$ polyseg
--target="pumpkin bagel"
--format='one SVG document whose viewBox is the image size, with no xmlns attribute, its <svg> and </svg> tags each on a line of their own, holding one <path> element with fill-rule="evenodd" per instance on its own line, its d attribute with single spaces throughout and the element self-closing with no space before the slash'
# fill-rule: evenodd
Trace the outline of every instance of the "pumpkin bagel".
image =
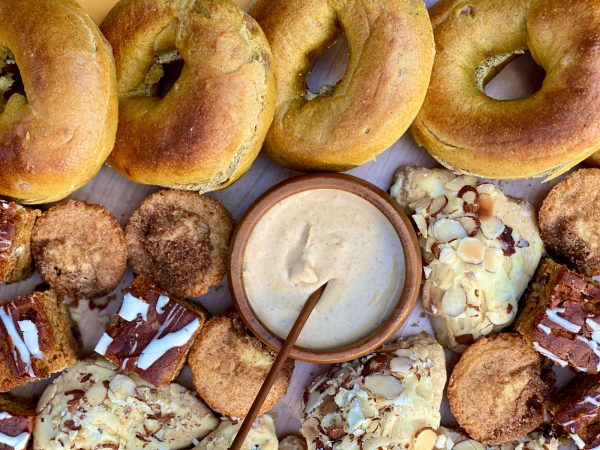
<svg viewBox="0 0 600 450">
<path fill-rule="evenodd" d="M 113 47 L 116 62 L 119 98 L 119 125 L 115 147 L 109 159 L 110 165 L 135 182 L 189 190 L 207 191 L 225 187 L 233 182 L 247 170 L 260 150 L 274 112 L 275 87 L 269 45 L 257 22 L 228 0 L 121 0 L 111 11 L 100 27 Z M 181 71 L 169 90 L 164 88 L 168 73 L 178 64 Z"/>
<path fill-rule="evenodd" d="M 545 176 L 552 178 L 566 171 L 600 148 L 600 82 L 600 33 L 600 0 L 443 0 L 430 10 L 437 50 L 431 81 L 425 101 L 411 129 L 414 139 L 445 166 L 457 172 L 498 179 L 509 179 Z M 547 72 L 541 88 L 531 96 L 512 100 L 496 100 L 487 96 L 484 90 L 485 84 L 515 56 L 529 50 L 532 57 Z"/>
<path fill-rule="evenodd" d="M 11 197 L 22 203 L 45 203 L 60 200 L 83 185 L 97 173 L 111 151 L 117 127 L 117 100 L 114 62 L 108 45 L 89 16 L 73 0 L 3 0 L 0 4 L 0 167 L 0 195 Z"/>
<path fill-rule="evenodd" d="M 282 165 L 305 171 L 325 170 L 342 171 L 362 164 L 372 159 L 394 143 L 406 130 L 416 115 L 425 95 L 434 58 L 434 44 L 431 26 L 424 3 L 420 0 L 261 0 L 252 11 L 252 15 L 258 20 L 271 44 L 274 58 L 277 93 L 275 118 L 267 136 L 265 148 L 271 157 Z M 341 30 L 345 35 L 349 50 L 349 61 L 345 76 L 334 86 L 325 86 L 317 96 L 307 91 L 306 77 L 315 59 L 336 39 Z"/>
</svg>

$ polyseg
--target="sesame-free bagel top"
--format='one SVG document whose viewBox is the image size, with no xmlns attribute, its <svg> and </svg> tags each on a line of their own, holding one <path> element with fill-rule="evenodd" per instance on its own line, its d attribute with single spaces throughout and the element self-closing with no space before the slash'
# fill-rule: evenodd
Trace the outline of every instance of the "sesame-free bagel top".
<svg viewBox="0 0 600 450">
<path fill-rule="evenodd" d="M 390 146 L 402 135 L 416 115 L 425 95 L 433 62 L 434 45 L 431 27 L 424 4 L 421 0 L 260 0 L 252 11 L 263 29 L 272 46 L 277 84 L 277 100 L 275 118 L 267 136 L 266 149 L 272 158 L 283 165 L 301 170 L 346 170 L 369 161 Z M 342 28 L 349 47 L 349 61 L 345 76 L 333 87 L 326 87 L 316 96 L 307 91 L 305 80 L 315 57 L 322 53 L 338 35 Z"/>
<path fill-rule="evenodd" d="M 248 169 L 260 149 L 273 115 L 275 87 L 269 46 L 258 24 L 230 1 L 224 0 L 121 0 L 100 26 L 113 47 L 117 70 L 119 101 L 119 125 L 115 147 L 108 161 L 114 168 L 133 181 L 182 189 L 206 191 L 224 187 L 235 181 Z M 164 75 L 176 64 L 182 64 L 181 72 L 171 88 L 165 94 L 168 77 Z"/>
<path fill-rule="evenodd" d="M 552 177 L 564 172 L 597 150 L 600 145 L 600 82 L 600 33 L 600 0 L 442 0 L 430 10 L 437 51 L 427 96 L 412 128 L 413 138 L 443 164 L 452 170 L 497 179 L 525 178 L 546 175 Z M 484 93 L 485 84 L 513 57 L 528 50 L 546 74 L 543 84 L 537 92 L 525 98 L 510 100 L 495 100 Z"/>
<path fill-rule="evenodd" d="M 27 203 L 45 203 L 60 200 L 83 185 L 97 173 L 112 149 L 117 125 L 117 100 L 114 62 L 108 45 L 91 19 L 73 0 L 3 0 L 0 4 L 0 146 L 0 194 Z"/>
</svg>

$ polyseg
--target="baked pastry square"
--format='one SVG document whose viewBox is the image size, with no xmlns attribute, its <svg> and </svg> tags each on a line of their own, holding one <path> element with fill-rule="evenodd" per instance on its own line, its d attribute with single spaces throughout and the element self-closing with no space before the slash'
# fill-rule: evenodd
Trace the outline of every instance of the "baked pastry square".
<svg viewBox="0 0 600 450">
<path fill-rule="evenodd" d="M 118 365 L 127 373 L 135 373 L 146 381 L 156 386 L 167 384 L 176 378 L 185 364 L 187 355 L 205 320 L 206 314 L 200 306 L 194 303 L 172 298 L 146 278 L 137 278 L 131 285 L 124 297 L 120 309 L 95 348 L 96 352 L 104 356 L 110 361 Z"/>
<path fill-rule="evenodd" d="M 36 380 L 45 378 L 70 366 L 77 361 L 79 346 L 74 334 L 74 325 L 64 304 L 52 290 L 42 292 L 34 292 L 5 304 L 0 307 L 0 392 L 5 392 L 17 386 Z"/>
<path fill-rule="evenodd" d="M 303 402 L 302 434 L 306 439 L 309 449 L 356 449 L 356 442 L 362 442 L 361 448 L 370 449 L 432 450 L 437 437 L 436 431 L 440 424 L 440 406 L 446 378 L 445 356 L 442 347 L 427 335 L 421 334 L 402 339 L 362 358 L 333 367 L 329 372 L 316 378 L 305 392 Z"/>
<path fill-rule="evenodd" d="M 569 270 L 566 266 L 559 264 L 546 257 L 538 268 L 533 281 L 524 297 L 522 310 L 514 326 L 539 352 L 561 366 L 569 366 L 578 371 L 596 375 L 600 370 L 600 284 Z"/>
<path fill-rule="evenodd" d="M 19 399 L 6 395 L 0 395 L 0 450 L 24 450 L 28 448 L 28 444 L 31 438 L 34 423 L 36 415 L 35 410 L 35 405 L 30 403 L 28 399 Z"/>
<path fill-rule="evenodd" d="M 36 218 L 42 213 L 38 210 L 26 208 L 9 201 L 0 200 L 0 283 L 10 283 L 22 280 L 31 275 L 33 268 L 30 246 L 30 237 Z"/>
<path fill-rule="evenodd" d="M 579 449 L 594 449 L 600 447 L 600 376 L 579 375 L 574 378 L 559 394 L 556 402 L 550 407 L 555 423 L 567 431 Z"/>
</svg>

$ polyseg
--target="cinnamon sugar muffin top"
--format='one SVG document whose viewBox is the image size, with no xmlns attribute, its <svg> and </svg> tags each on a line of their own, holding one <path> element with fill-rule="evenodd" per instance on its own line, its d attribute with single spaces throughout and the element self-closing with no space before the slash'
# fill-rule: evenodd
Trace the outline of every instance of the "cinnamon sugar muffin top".
<svg viewBox="0 0 600 450">
<path fill-rule="evenodd" d="M 220 282 L 225 274 L 229 243 L 233 230 L 234 222 L 229 213 L 219 201 L 195 192 L 176 190 L 160 190 L 146 198 L 131 217 L 125 231 L 130 263 L 137 274 L 150 278 L 162 288 L 171 293 L 181 297 L 196 296 L 206 293 L 210 287 Z"/>
</svg>

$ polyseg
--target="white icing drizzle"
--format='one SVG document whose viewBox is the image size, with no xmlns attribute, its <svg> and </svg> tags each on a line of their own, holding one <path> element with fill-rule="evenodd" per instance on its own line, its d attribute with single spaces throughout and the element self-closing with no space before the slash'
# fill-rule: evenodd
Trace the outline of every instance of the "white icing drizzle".
<svg viewBox="0 0 600 450">
<path fill-rule="evenodd" d="M 572 435 L 571 433 L 571 437 L 579 449 L 583 449 L 585 447 L 585 443 L 584 442 L 577 434 L 573 433 Z"/>
<path fill-rule="evenodd" d="M 595 398 L 590 396 L 586 396 L 579 404 L 588 403 L 592 404 L 594 406 L 598 407 L 600 406 L 600 402 Z"/>
<path fill-rule="evenodd" d="M 600 372 L 600 350 L 598 347 L 598 343 L 594 340 L 590 340 L 582 336 L 578 335 L 577 339 L 585 343 L 591 348 L 594 353 L 598 358 L 598 362 L 596 366 L 597 371 Z"/>
<path fill-rule="evenodd" d="M 589 449 L 590 450 L 600 450 L 600 445 L 598 446 L 596 446 Z"/>
<path fill-rule="evenodd" d="M 160 337 L 166 328 L 173 322 L 178 320 L 186 311 L 182 306 L 176 305 L 169 313 L 165 321 L 161 326 L 152 340 L 142 352 L 137 362 L 137 367 L 143 370 L 147 369 L 164 355 L 170 348 L 180 347 L 186 344 L 191 338 L 200 326 L 199 320 L 196 319 L 184 327 L 177 331 L 169 333 L 167 335 Z"/>
<path fill-rule="evenodd" d="M 149 306 L 146 302 L 128 293 L 124 297 L 118 315 L 127 321 L 132 321 L 136 319 L 138 315 L 142 316 L 143 320 L 147 320 L 147 314 Z"/>
<path fill-rule="evenodd" d="M 26 432 L 23 432 L 16 436 L 9 436 L 5 434 L 0 432 L 0 443 L 14 448 L 16 450 L 24 450 L 26 447 L 30 437 L 30 434 Z"/>
<path fill-rule="evenodd" d="M 16 361 L 19 359 L 26 365 L 27 369 L 28 375 L 32 377 L 36 377 L 31 362 L 31 355 L 27 346 L 17 331 L 12 317 L 6 310 L 6 309 L 3 305 L 0 309 L 0 319 L 2 322 L 13 343 L 15 350 L 13 350 L 13 357 Z M 18 351 L 18 357 L 16 356 Z"/>
<path fill-rule="evenodd" d="M 23 335 L 24 342 L 30 353 L 34 358 L 39 359 L 43 358 L 43 354 L 40 349 L 39 344 L 39 335 L 38 330 L 36 326 L 32 321 L 28 320 L 18 321 L 18 325 Z"/>
<path fill-rule="evenodd" d="M 557 325 L 572 333 L 577 333 L 581 330 L 581 326 L 573 323 L 569 321 L 558 315 L 559 313 L 562 314 L 565 312 L 565 308 L 555 308 L 546 312 L 547 317 L 553 322 Z"/>
<path fill-rule="evenodd" d="M 112 337 L 106 333 L 104 333 L 96 345 L 95 350 L 95 352 L 101 355 L 105 355 L 108 348 L 113 341 Z"/>
<path fill-rule="evenodd" d="M 552 360 L 558 364 L 562 367 L 566 367 L 568 363 L 560 358 L 559 357 L 548 350 L 540 346 L 538 342 L 536 341 L 537 342 L 533 342 L 533 345 L 536 350 L 543 355 Z"/>
<path fill-rule="evenodd" d="M 169 297 L 162 295 L 161 294 L 157 300 L 156 307 L 156 311 L 159 315 L 164 313 L 164 308 L 169 302 Z"/>
<path fill-rule="evenodd" d="M 541 323 L 539 325 L 538 323 L 538 328 L 546 334 L 550 335 L 552 332 L 550 328 L 545 325 Z"/>
</svg>

